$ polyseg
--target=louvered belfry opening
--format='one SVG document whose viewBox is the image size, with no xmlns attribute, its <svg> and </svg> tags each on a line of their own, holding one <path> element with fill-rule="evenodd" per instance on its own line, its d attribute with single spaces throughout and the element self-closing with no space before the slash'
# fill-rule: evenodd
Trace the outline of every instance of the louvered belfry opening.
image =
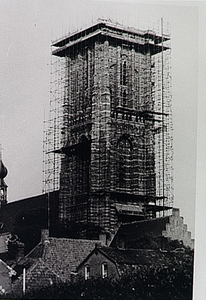
<svg viewBox="0 0 206 300">
<path fill-rule="evenodd" d="M 117 23 L 99 19 L 96 23 L 67 36 L 57 41 L 52 44 L 52 56 L 53 76 L 50 106 L 51 118 L 46 133 L 45 146 L 44 191 L 60 189 L 59 219 L 61 224 L 75 224 L 82 228 L 82 236 L 87 235 L 87 228 L 112 235 L 121 223 L 163 216 L 172 208 L 173 198 L 172 173 L 172 117 L 170 85 L 170 67 L 169 63 L 170 55 L 169 36 L 163 33 L 158 34 L 154 31 L 146 31 L 125 27 Z"/>
</svg>

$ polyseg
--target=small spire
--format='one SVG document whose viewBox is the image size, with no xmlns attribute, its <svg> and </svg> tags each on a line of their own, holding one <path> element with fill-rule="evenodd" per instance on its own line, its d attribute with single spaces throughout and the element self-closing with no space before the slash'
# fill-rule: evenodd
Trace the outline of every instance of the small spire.
<svg viewBox="0 0 206 300">
<path fill-rule="evenodd" d="M 2 161 L 2 151 L 3 149 L 1 143 L 0 145 L 0 209 L 2 204 L 6 204 L 7 202 L 7 186 L 4 180 L 4 179 L 7 175 L 8 172 L 7 169 L 4 165 Z"/>
</svg>

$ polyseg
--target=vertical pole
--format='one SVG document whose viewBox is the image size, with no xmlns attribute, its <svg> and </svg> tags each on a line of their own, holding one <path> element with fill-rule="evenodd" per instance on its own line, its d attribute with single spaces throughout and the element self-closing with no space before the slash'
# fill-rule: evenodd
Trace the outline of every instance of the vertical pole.
<svg viewBox="0 0 206 300">
<path fill-rule="evenodd" d="M 164 189 L 165 187 L 165 178 L 164 174 L 165 170 L 164 171 L 165 165 L 165 159 L 164 150 L 165 152 L 164 145 L 164 87 L 163 64 L 163 58 L 164 60 L 163 51 L 163 18 L 161 18 L 161 30 L 162 48 L 162 60 L 161 64 L 162 70 L 162 87 L 161 91 L 162 105 L 162 187 L 163 205 L 163 217 L 164 215 L 165 194 Z"/>
<path fill-rule="evenodd" d="M 26 287 L 26 270 L 24 267 L 23 272 L 23 295 L 25 295 Z"/>
<path fill-rule="evenodd" d="M 45 118 L 46 120 L 45 113 L 45 107 L 44 109 L 44 113 L 43 128 L 43 182 L 42 193 L 45 193 L 47 188 L 46 187 L 46 158 L 45 160 L 46 154 L 46 148 L 45 150 L 46 144 L 46 134 L 45 127 L 46 129 L 45 121 L 46 123 Z"/>
<path fill-rule="evenodd" d="M 50 192 L 48 192 L 48 232 L 50 229 Z"/>
</svg>

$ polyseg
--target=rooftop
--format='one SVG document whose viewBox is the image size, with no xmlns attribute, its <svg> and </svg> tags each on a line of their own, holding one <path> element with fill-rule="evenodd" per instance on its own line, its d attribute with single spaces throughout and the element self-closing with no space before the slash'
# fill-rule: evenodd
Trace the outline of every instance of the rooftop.
<svg viewBox="0 0 206 300">
<path fill-rule="evenodd" d="M 126 27 L 116 22 L 109 20 L 99 19 L 93 24 L 75 32 L 67 35 L 67 36 L 56 41 L 52 43 L 52 47 L 58 47 L 58 49 L 54 49 L 52 55 L 63 56 L 70 51 L 68 50 L 76 49 L 77 45 L 86 45 L 84 44 L 90 42 L 92 43 L 94 39 L 104 40 L 108 40 L 112 43 L 119 44 L 126 43 L 126 44 L 134 47 L 138 47 L 139 51 L 143 53 L 149 51 L 153 54 L 155 54 L 164 50 L 168 49 L 168 47 L 162 45 L 162 42 L 168 41 L 170 39 L 168 35 L 157 35 L 154 31 L 148 30 L 139 30 L 132 27 Z"/>
<path fill-rule="evenodd" d="M 118 264 L 121 265 L 144 265 L 159 264 L 163 264 L 168 260 L 171 255 L 169 252 L 163 252 L 159 250 L 138 249 L 121 249 L 109 247 L 101 247 L 103 248 L 99 248 L 100 252 L 101 252 Z"/>
<path fill-rule="evenodd" d="M 47 237 L 38 244 L 31 252 L 26 255 L 23 259 L 19 260 L 17 268 L 22 267 L 26 267 L 27 269 L 33 266 L 37 260 L 41 259 L 47 267 L 51 269 L 63 279 L 67 279 L 70 278 L 70 273 L 75 270 L 76 266 L 80 264 L 82 260 L 86 258 L 86 257 L 94 248 L 97 242 L 100 246 L 102 242 L 95 240 L 73 239 L 65 238 L 61 238 Z"/>
</svg>

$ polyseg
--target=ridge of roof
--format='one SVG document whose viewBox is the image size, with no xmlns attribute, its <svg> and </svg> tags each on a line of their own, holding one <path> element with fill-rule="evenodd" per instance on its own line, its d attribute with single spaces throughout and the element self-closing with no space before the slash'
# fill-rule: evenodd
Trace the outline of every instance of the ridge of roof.
<svg viewBox="0 0 206 300">
<path fill-rule="evenodd" d="M 135 224 L 148 223 L 155 222 L 159 222 L 164 220 L 168 220 L 169 216 L 163 216 L 165 217 L 161 217 L 149 219 L 142 220 L 130 222 L 129 223 L 125 223 L 121 225 L 122 227 L 131 225 Z"/>
<path fill-rule="evenodd" d="M 153 262 L 158 262 L 158 259 L 163 262 L 166 258 L 167 253 L 169 256 L 169 252 L 164 253 L 159 250 L 147 249 L 121 249 L 109 247 L 108 247 L 97 248 L 100 252 L 105 254 L 109 259 L 114 261 L 117 264 L 122 265 L 127 264 L 125 265 L 138 264 L 149 264 Z"/>
<path fill-rule="evenodd" d="M 99 240 L 93 240 L 85 239 L 75 238 L 59 237 L 53 237 L 49 236 L 46 240 L 51 241 L 57 241 L 59 240 L 71 242 L 71 241 L 75 241 L 89 243 L 103 243 Z"/>
</svg>

